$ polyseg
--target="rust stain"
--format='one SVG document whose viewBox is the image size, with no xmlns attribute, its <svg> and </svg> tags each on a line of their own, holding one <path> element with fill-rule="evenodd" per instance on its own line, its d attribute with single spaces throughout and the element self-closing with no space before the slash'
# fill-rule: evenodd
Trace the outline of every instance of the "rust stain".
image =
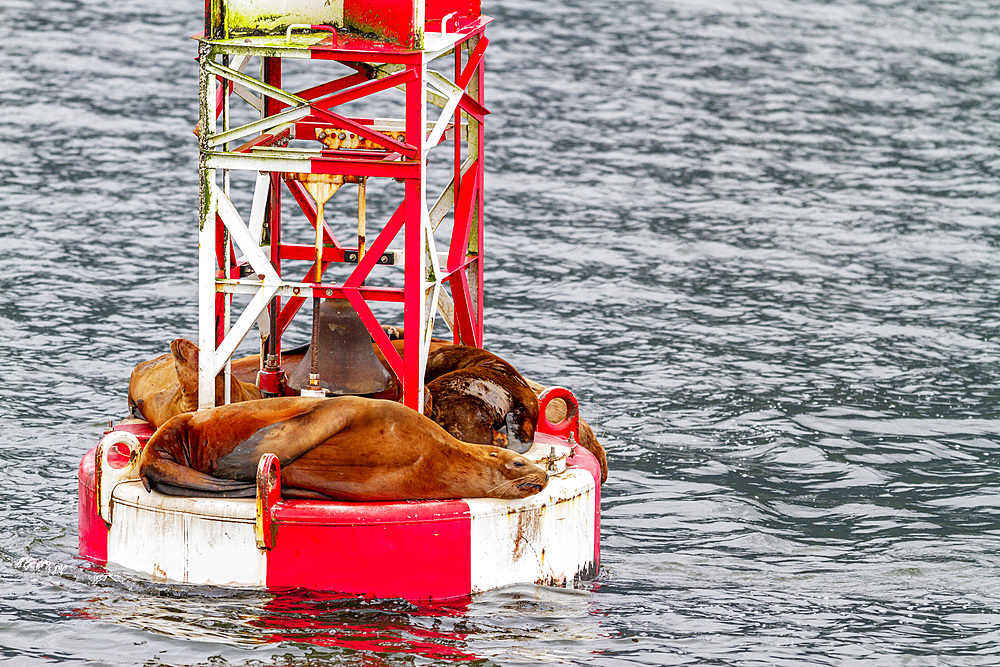
<svg viewBox="0 0 1000 667">
<path fill-rule="evenodd" d="M 541 577 L 534 582 L 539 585 L 565 588 L 567 585 L 567 580 L 565 576 L 548 575 Z"/>
<path fill-rule="evenodd" d="M 166 573 L 158 564 L 153 564 L 152 579 L 155 581 L 167 581 L 168 578 Z"/>
<path fill-rule="evenodd" d="M 387 151 L 387 148 L 376 142 L 361 136 L 349 130 L 335 127 L 327 127 L 325 128 L 317 128 L 315 132 L 317 140 L 324 144 L 329 150 L 354 149 Z M 404 144 L 405 142 L 405 131 L 382 131 L 378 133 Z"/>
<path fill-rule="evenodd" d="M 533 544 L 537 541 L 541 531 L 541 510 L 536 508 L 523 510 L 517 513 L 517 523 L 514 547 L 513 558 L 515 561 L 519 560 L 522 556 L 526 547 L 531 548 Z"/>
</svg>

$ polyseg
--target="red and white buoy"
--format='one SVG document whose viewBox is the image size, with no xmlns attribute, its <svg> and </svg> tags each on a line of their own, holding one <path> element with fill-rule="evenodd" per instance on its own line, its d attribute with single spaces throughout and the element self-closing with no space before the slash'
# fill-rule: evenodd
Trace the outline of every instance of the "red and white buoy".
<svg viewBox="0 0 1000 667">
<path fill-rule="evenodd" d="M 283 383 L 281 337 L 305 299 L 337 299 L 357 316 L 400 382 L 402 402 L 420 412 L 424 403 L 424 373 L 436 317 L 451 330 L 454 343 L 483 346 L 484 156 L 484 58 L 488 42 L 478 0 L 358 0 L 348 3 L 321 3 L 304 0 L 206 0 L 205 34 L 199 37 L 200 101 L 199 368 L 199 409 L 215 407 L 215 378 L 221 373 L 228 396 L 232 354 L 256 324 L 261 338 L 258 386 L 268 395 L 297 393 Z M 131 568 L 156 580 L 233 586 L 298 587 L 377 597 L 445 600 L 519 582 L 563 586 L 595 575 L 599 566 L 600 465 L 579 443 L 576 399 L 564 388 L 545 392 L 534 446 L 525 455 L 549 470 L 550 482 L 540 494 L 516 501 L 482 498 L 376 503 L 281 499 L 279 466 L 273 454 L 260 459 L 256 499 L 184 498 L 145 491 L 137 475 L 138 454 L 153 432 L 147 423 L 129 419 L 113 427 L 81 461 L 79 475 L 80 555 L 96 562 Z M 357 184 L 357 244 L 340 242 L 327 222 L 331 199 L 345 184 Z M 402 199 L 372 236 L 367 183 L 402 182 Z M 366 117 L 353 111 L 361 101 L 402 91 L 402 118 Z M 303 90 L 282 88 L 283 60 L 315 65 L 323 78 Z M 444 145 L 447 185 L 429 205 L 428 154 Z M 395 348 L 373 307 L 402 309 L 403 353 Z M 282 193 L 301 209 L 310 242 L 295 242 Z M 553 425 L 544 416 L 550 400 L 565 401 L 568 418 Z M 317 370 L 315 333 L 308 391 L 322 393 Z M 308 266 L 302 281 L 291 280 L 281 271 L 296 260 Z M 253 190 L 235 197 L 241 172 Z M 344 271 L 342 281 L 323 277 L 329 267 Z M 434 235 L 445 221 L 448 239 Z M 441 110 L 429 118 L 428 105 Z"/>
<path fill-rule="evenodd" d="M 234 586 L 299 587 L 381 598 L 397 597 L 415 600 L 450 600 L 517 582 L 561 586 L 595 576 L 599 563 L 600 466 L 592 454 L 581 446 L 549 433 L 558 429 L 543 420 L 533 448 L 524 455 L 550 470 L 550 483 L 541 493 L 518 501 L 483 498 L 402 502 L 347 502 L 281 499 L 279 467 L 273 454 L 261 458 L 256 499 L 183 498 L 145 491 L 135 471 L 139 449 L 153 432 L 144 422 L 118 424 L 81 460 L 79 478 L 80 508 L 80 554 L 93 561 L 127 567 L 161 581 Z"/>
</svg>

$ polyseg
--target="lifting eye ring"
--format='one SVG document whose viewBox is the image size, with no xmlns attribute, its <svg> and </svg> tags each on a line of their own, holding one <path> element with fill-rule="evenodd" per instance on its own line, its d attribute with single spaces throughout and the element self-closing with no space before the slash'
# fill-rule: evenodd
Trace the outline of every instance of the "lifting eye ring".
<svg viewBox="0 0 1000 667">
<path fill-rule="evenodd" d="M 547 434 L 569 438 L 574 442 L 579 442 L 579 413 L 577 400 L 572 392 L 567 388 L 555 386 L 544 390 L 539 397 L 538 431 Z M 554 425 L 547 419 L 546 410 L 549 403 L 555 399 L 560 399 L 566 404 L 566 417 Z"/>
</svg>

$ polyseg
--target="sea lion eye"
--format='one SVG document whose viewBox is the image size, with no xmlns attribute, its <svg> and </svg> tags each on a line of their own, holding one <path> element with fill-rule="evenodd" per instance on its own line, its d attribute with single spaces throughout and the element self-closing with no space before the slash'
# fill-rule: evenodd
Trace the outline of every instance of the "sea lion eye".
<svg viewBox="0 0 1000 667">
<path fill-rule="evenodd" d="M 496 457 L 499 455 L 495 452 L 489 452 L 489 455 L 492 457 Z"/>
<path fill-rule="evenodd" d="M 513 466 L 518 468 L 523 467 L 525 465 L 524 461 L 518 460 L 513 461 Z"/>
</svg>

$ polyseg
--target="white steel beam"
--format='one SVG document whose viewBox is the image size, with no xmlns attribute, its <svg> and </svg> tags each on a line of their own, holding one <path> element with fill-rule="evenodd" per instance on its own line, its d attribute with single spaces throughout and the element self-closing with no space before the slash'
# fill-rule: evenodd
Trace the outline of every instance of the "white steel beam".
<svg viewBox="0 0 1000 667">
<path fill-rule="evenodd" d="M 231 328 L 216 351 L 215 358 L 215 372 L 213 376 L 222 370 L 253 325 L 257 320 L 259 315 L 266 310 L 271 299 L 277 291 L 279 284 L 265 280 L 243 312 Z"/>
<path fill-rule="evenodd" d="M 462 98 L 464 91 L 454 83 L 438 72 L 431 70 L 426 70 L 426 80 L 428 86 L 434 88 L 447 99 L 441 113 L 425 143 L 425 151 L 434 146 L 440 141 Z"/>
<path fill-rule="evenodd" d="M 259 233 L 255 238 L 230 200 L 217 186 L 213 184 L 217 206 L 217 211 L 232 239 L 242 252 L 257 274 L 264 277 L 265 284 L 269 276 L 277 280 L 277 271 L 263 252 L 260 246 Z"/>
<path fill-rule="evenodd" d="M 199 233 L 199 261 L 198 265 L 199 317 L 198 337 L 199 353 L 199 409 L 212 408 L 215 404 L 215 377 L 217 373 L 215 359 L 215 300 L 216 258 L 215 245 L 217 198 L 218 187 L 215 182 L 215 169 L 203 169 L 203 196 L 208 199 L 205 205 Z"/>
</svg>

